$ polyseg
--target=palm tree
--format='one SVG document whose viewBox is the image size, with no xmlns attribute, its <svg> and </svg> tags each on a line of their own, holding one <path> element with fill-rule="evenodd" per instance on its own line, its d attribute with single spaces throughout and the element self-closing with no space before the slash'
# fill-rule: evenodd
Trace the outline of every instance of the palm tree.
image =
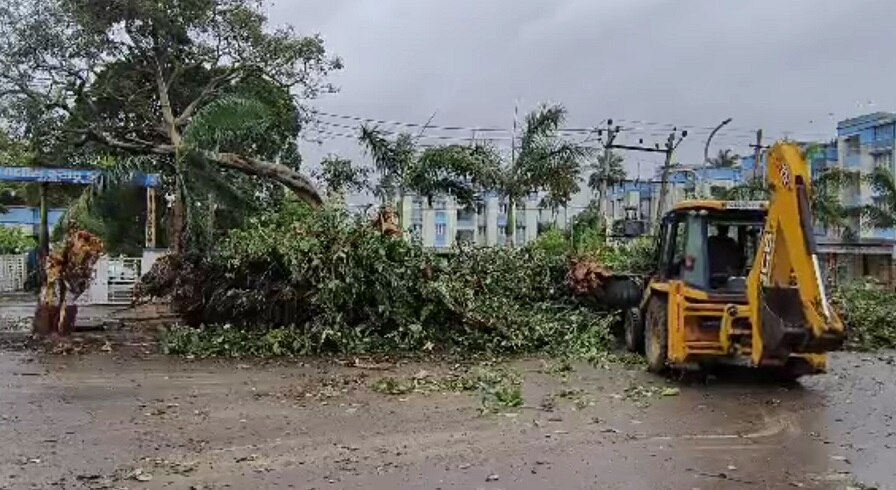
<svg viewBox="0 0 896 490">
<path fill-rule="evenodd" d="M 268 130 L 276 121 L 268 105 L 255 99 L 237 96 L 227 96 L 214 101 L 197 111 L 183 135 L 182 146 L 174 157 L 166 156 L 97 157 L 94 167 L 102 172 L 100 178 L 72 201 L 63 218 L 58 233 L 62 233 L 71 226 L 87 229 L 106 241 L 132 223 L 114 223 L 123 216 L 99 212 L 108 200 L 132 184 L 135 173 L 160 173 L 171 194 L 176 196 L 171 210 L 173 236 L 169 236 L 169 245 L 176 252 L 182 252 L 188 247 L 201 249 L 210 244 L 215 226 L 215 216 L 225 210 L 229 210 L 231 219 L 237 223 L 256 210 L 268 207 L 283 195 L 282 187 L 245 174 L 225 169 L 209 161 L 207 153 L 227 150 L 236 147 L 252 148 L 265 142 Z"/>
<path fill-rule="evenodd" d="M 508 201 L 508 225 L 506 229 L 508 240 L 511 245 L 515 244 L 516 226 L 516 207 L 523 198 L 530 193 L 542 191 L 548 193 L 544 201 L 553 207 L 566 206 L 574 193 L 580 189 L 578 181 L 584 159 L 590 155 L 590 150 L 566 140 L 560 136 L 560 130 L 565 121 L 567 112 L 562 105 L 545 105 L 528 114 L 525 121 L 516 158 L 500 170 L 499 189 Z"/>
<path fill-rule="evenodd" d="M 486 190 L 496 191 L 505 197 L 509 207 L 507 233 L 510 243 L 515 239 L 516 205 L 531 192 L 546 192 L 544 202 L 553 207 L 565 206 L 579 187 L 578 181 L 584 158 L 589 155 L 589 150 L 560 138 L 560 129 L 565 121 L 566 109 L 559 105 L 541 107 L 527 115 L 515 158 L 503 165 L 497 152 L 490 146 L 478 143 L 467 145 L 444 145 L 418 151 L 414 137 L 403 134 L 390 139 L 376 127 L 362 126 L 359 141 L 371 157 L 381 180 L 374 191 L 386 202 L 400 192 L 409 191 L 430 199 L 441 194 L 453 195 L 461 204 L 472 204 L 477 193 Z"/>
<path fill-rule="evenodd" d="M 813 178 L 811 202 L 811 207 L 814 220 L 826 230 L 833 230 L 837 236 L 849 240 L 855 238 L 855 230 L 852 224 L 852 219 L 860 216 L 864 213 L 861 207 L 844 205 L 840 197 L 840 193 L 844 186 L 859 181 L 859 173 L 836 167 L 827 169 Z"/>
<path fill-rule="evenodd" d="M 730 149 L 719 150 L 719 151 L 716 157 L 710 159 L 712 166 L 718 168 L 729 168 L 738 165 L 741 156 L 733 153 Z"/>
<path fill-rule="evenodd" d="M 831 168 L 813 177 L 812 192 L 810 202 L 813 218 L 817 224 L 821 225 L 825 229 L 831 229 L 839 236 L 845 239 L 852 239 L 855 235 L 855 231 L 851 225 L 851 219 L 857 217 L 866 211 L 862 208 L 844 205 L 841 200 L 839 195 L 843 186 L 858 179 L 858 174 L 838 168 Z M 769 196 L 769 189 L 765 180 L 757 177 L 741 184 L 722 191 L 717 197 L 724 200 L 767 200 Z"/>
<path fill-rule="evenodd" d="M 599 193 L 602 183 L 606 182 L 607 188 L 621 183 L 626 179 L 627 174 L 623 166 L 623 157 L 617 153 L 611 151 L 602 153 L 597 157 L 596 162 L 589 166 L 590 174 L 588 180 L 588 187 L 594 192 Z M 606 197 L 601 195 L 597 198 L 602 200 Z"/>
<path fill-rule="evenodd" d="M 415 161 L 417 154 L 416 142 L 410 134 L 399 134 L 393 139 L 389 139 L 383 131 L 376 127 L 362 125 L 359 138 L 359 142 L 373 160 L 374 168 L 380 178 L 374 189 L 374 194 L 380 198 L 381 204 L 385 205 L 403 190 L 403 181 L 407 173 Z"/>
</svg>

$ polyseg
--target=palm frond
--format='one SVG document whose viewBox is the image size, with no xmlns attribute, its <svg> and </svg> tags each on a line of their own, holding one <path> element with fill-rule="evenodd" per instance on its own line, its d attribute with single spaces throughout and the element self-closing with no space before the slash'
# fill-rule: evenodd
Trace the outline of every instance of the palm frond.
<svg viewBox="0 0 896 490">
<path fill-rule="evenodd" d="M 217 150 L 223 145 L 233 145 L 246 144 L 251 146 L 252 142 L 262 139 L 273 122 L 270 108 L 262 102 L 255 99 L 236 96 L 227 96 L 215 100 L 199 110 L 193 118 L 184 135 L 184 142 L 188 148 L 199 150 Z"/>
<path fill-rule="evenodd" d="M 380 181 L 377 191 L 382 197 L 386 197 L 396 190 L 397 186 L 405 179 L 405 175 L 414 162 L 417 153 L 415 141 L 410 135 L 401 134 L 391 140 L 386 137 L 385 133 L 377 127 L 362 125 L 359 141 L 374 162 L 374 166 L 380 175 Z"/>
</svg>

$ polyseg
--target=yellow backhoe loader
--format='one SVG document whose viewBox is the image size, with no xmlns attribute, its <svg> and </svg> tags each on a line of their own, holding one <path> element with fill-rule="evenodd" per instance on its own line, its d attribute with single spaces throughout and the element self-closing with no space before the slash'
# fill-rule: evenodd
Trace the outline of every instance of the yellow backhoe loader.
<svg viewBox="0 0 896 490">
<path fill-rule="evenodd" d="M 663 217 L 659 229 L 656 272 L 646 284 L 640 303 L 626 310 L 624 325 L 626 345 L 630 350 L 645 352 L 649 371 L 700 368 L 720 364 L 731 364 L 770 369 L 786 379 L 823 372 L 827 369 L 827 352 L 839 348 L 844 339 L 844 326 L 829 302 L 820 273 L 810 207 L 811 183 L 809 167 L 799 146 L 780 142 L 769 151 L 767 177 L 770 193 L 769 201 L 733 201 L 699 200 L 681 202 Z"/>
</svg>

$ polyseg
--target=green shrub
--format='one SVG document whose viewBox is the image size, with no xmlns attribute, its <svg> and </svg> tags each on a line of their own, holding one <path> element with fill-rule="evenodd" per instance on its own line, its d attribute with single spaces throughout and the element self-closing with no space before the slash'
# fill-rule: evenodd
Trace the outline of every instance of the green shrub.
<svg viewBox="0 0 896 490">
<path fill-rule="evenodd" d="M 870 283 L 860 282 L 839 287 L 834 294 L 834 302 L 847 328 L 847 349 L 862 350 L 891 349 L 896 348 L 896 292 Z"/>
<path fill-rule="evenodd" d="M 570 250 L 570 243 L 565 233 L 558 229 L 552 228 L 543 233 L 532 243 L 532 247 L 543 252 L 548 255 L 555 256 L 566 256 Z"/>
<path fill-rule="evenodd" d="M 0 255 L 7 254 L 19 254 L 26 253 L 33 249 L 37 244 L 35 239 L 30 235 L 17 228 L 9 228 L 0 226 Z"/>
</svg>

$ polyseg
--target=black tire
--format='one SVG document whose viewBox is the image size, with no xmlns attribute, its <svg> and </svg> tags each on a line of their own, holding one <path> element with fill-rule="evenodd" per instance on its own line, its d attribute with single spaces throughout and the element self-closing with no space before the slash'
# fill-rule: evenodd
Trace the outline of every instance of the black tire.
<svg viewBox="0 0 896 490">
<path fill-rule="evenodd" d="M 615 309 L 626 309 L 635 306 L 640 302 L 642 291 L 640 284 L 636 281 L 627 277 L 617 277 L 608 279 L 604 285 L 602 293 L 597 300 L 607 307 Z"/>
<path fill-rule="evenodd" d="M 644 325 L 640 309 L 636 307 L 625 310 L 624 316 L 624 335 L 626 348 L 629 352 L 638 353 L 643 353 L 644 349 Z"/>
<path fill-rule="evenodd" d="M 667 298 L 654 296 L 649 300 L 644 319 L 645 351 L 648 367 L 648 371 L 659 374 L 667 371 L 668 337 L 667 306 Z"/>
</svg>

